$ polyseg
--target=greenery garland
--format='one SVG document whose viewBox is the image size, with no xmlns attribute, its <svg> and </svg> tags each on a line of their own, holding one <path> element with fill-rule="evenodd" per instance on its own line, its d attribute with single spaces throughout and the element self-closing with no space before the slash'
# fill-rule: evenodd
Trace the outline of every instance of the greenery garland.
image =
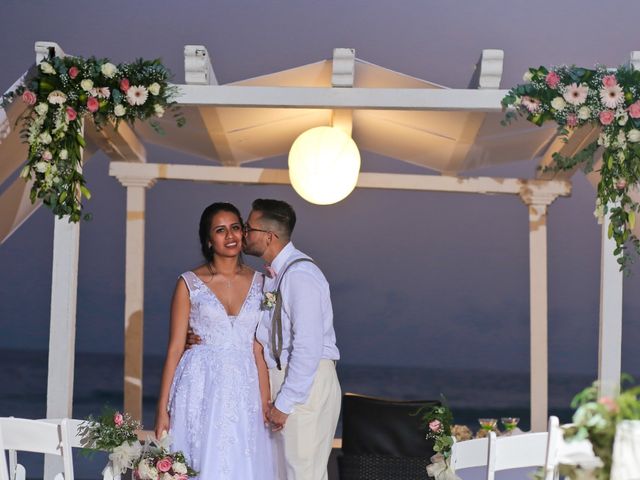
<svg viewBox="0 0 640 480">
<path fill-rule="evenodd" d="M 636 253 L 640 255 L 640 240 L 632 231 L 635 225 L 636 213 L 640 211 L 640 205 L 630 197 L 630 190 L 637 187 L 640 177 L 640 71 L 625 66 L 614 70 L 599 66 L 594 69 L 562 66 L 549 68 L 542 67 L 529 69 L 524 76 L 525 83 L 512 88 L 502 100 L 503 108 L 515 107 L 515 111 L 508 111 L 504 124 L 508 123 L 519 114 L 538 126 L 548 121 L 555 121 L 558 125 L 558 132 L 566 141 L 571 131 L 587 124 L 600 128 L 601 132 L 598 138 L 571 157 L 566 157 L 557 152 L 553 156 L 555 164 L 545 170 L 570 170 L 580 165 L 587 173 L 594 168 L 594 155 L 599 148 L 603 148 L 603 160 L 599 170 L 601 179 L 598 185 L 595 215 L 601 222 L 604 215 L 608 214 L 610 222 L 608 234 L 617 243 L 614 251 L 621 270 L 627 271 L 632 260 L 627 247 L 632 246 Z"/>
<path fill-rule="evenodd" d="M 67 216 L 71 222 L 79 222 L 82 212 L 82 197 L 91 198 L 81 168 L 81 149 L 85 146 L 82 119 L 90 119 L 98 129 L 108 123 L 114 124 L 116 129 L 122 120 L 132 124 L 137 120 L 146 120 L 162 117 L 168 110 L 172 110 L 178 126 L 184 126 L 185 119 L 175 106 L 176 87 L 169 84 L 170 72 L 157 60 L 138 60 L 133 63 L 115 65 L 106 59 L 69 57 L 55 57 L 41 61 L 33 75 L 27 77 L 21 85 L 1 98 L 0 107 L 4 107 L 19 97 L 29 107 L 21 118 L 23 127 L 21 133 L 24 142 L 29 145 L 27 161 L 19 176 L 26 180 L 33 180 L 30 194 L 32 203 L 39 199 L 60 218 Z M 161 133 L 159 125 L 152 120 L 150 124 L 157 131 Z"/>
</svg>

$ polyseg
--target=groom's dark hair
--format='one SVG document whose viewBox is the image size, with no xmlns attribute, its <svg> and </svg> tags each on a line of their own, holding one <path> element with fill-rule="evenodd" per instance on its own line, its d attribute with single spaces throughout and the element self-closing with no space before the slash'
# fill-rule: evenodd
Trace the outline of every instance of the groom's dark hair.
<svg viewBox="0 0 640 480">
<path fill-rule="evenodd" d="M 280 227 L 278 233 L 286 238 L 282 240 L 289 240 L 296 224 L 296 215 L 294 209 L 287 203 L 281 200 L 269 199 L 255 199 L 252 204 L 252 210 L 262 213 L 262 220 L 276 224 Z"/>
</svg>

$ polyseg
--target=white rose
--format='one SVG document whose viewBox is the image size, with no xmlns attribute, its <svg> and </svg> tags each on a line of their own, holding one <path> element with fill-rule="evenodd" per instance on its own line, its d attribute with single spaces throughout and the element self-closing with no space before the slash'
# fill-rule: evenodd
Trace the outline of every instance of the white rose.
<svg viewBox="0 0 640 480">
<path fill-rule="evenodd" d="M 138 473 L 141 480 L 156 480 L 158 476 L 158 472 L 156 468 L 149 466 L 145 460 L 138 465 Z"/>
<path fill-rule="evenodd" d="M 523 78 L 523 81 L 528 82 L 530 82 L 531 81 L 533 76 L 531 72 L 527 70 L 524 74 L 522 78 Z"/>
<path fill-rule="evenodd" d="M 43 73 L 50 74 L 55 74 L 56 72 L 54 68 L 50 63 L 46 62 L 42 62 L 40 65 L 40 69 L 41 69 Z"/>
<path fill-rule="evenodd" d="M 50 93 L 47 98 L 50 104 L 62 104 L 66 102 L 67 98 L 66 94 L 59 90 L 55 90 Z"/>
<path fill-rule="evenodd" d="M 640 130 L 636 129 L 631 129 L 627 134 L 627 138 L 629 142 L 635 143 L 640 142 Z"/>
<path fill-rule="evenodd" d="M 64 149 L 59 152 L 59 158 L 63 160 L 69 159 L 68 158 L 68 151 L 65 149 Z"/>
<path fill-rule="evenodd" d="M 157 117 L 161 117 L 164 115 L 165 111 L 164 107 L 162 105 L 156 104 L 154 107 L 155 114 Z"/>
<path fill-rule="evenodd" d="M 617 119 L 618 125 L 622 126 L 626 125 L 626 124 L 628 120 L 628 115 L 626 112 L 622 111 L 618 116 L 617 114 Z"/>
<path fill-rule="evenodd" d="M 83 79 L 81 82 L 81 88 L 87 92 L 90 92 L 93 88 L 94 84 L 92 80 L 90 79 Z"/>
<path fill-rule="evenodd" d="M 590 108 L 586 106 L 582 106 L 578 111 L 577 114 L 579 119 L 582 120 L 587 120 L 590 118 L 591 112 Z"/>
<path fill-rule="evenodd" d="M 117 117 L 121 117 L 125 115 L 126 113 L 126 108 L 121 104 L 119 104 L 114 107 L 114 113 Z"/>
<path fill-rule="evenodd" d="M 159 94 L 160 92 L 160 85 L 156 82 L 152 83 L 154 84 L 149 85 L 148 90 L 154 96 Z"/>
<path fill-rule="evenodd" d="M 101 71 L 104 76 L 108 78 L 113 78 L 117 72 L 117 68 L 114 64 L 107 62 L 101 66 Z"/>
<path fill-rule="evenodd" d="M 563 110 L 566 106 L 566 102 L 563 98 L 558 96 L 553 99 L 551 103 L 552 108 L 553 108 L 558 111 L 559 111 Z"/>
<path fill-rule="evenodd" d="M 41 144 L 47 144 L 51 143 L 52 139 L 51 135 L 47 132 L 44 132 L 40 134 L 38 138 Z"/>
<path fill-rule="evenodd" d="M 35 170 L 40 173 L 45 173 L 47 169 L 49 164 L 46 162 L 42 161 L 35 163 Z"/>
<path fill-rule="evenodd" d="M 35 111 L 40 115 L 45 115 L 48 111 L 49 106 L 45 103 L 40 103 L 35 107 Z"/>
<path fill-rule="evenodd" d="M 178 474 L 186 474 L 187 472 L 187 468 L 185 464 L 179 462 L 175 462 L 172 467 L 173 471 Z"/>
</svg>

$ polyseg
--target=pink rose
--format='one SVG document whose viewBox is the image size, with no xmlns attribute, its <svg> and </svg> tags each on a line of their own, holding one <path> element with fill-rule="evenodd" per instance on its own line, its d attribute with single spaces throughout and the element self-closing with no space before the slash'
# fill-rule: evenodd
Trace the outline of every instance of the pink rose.
<svg viewBox="0 0 640 480">
<path fill-rule="evenodd" d="M 66 116 L 68 121 L 74 121 L 77 117 L 77 113 L 72 107 L 68 106 L 66 109 Z"/>
<path fill-rule="evenodd" d="M 120 90 L 122 90 L 122 92 L 127 93 L 130 87 L 130 83 L 128 79 L 126 78 L 122 78 L 119 85 L 120 86 Z"/>
<path fill-rule="evenodd" d="M 122 426 L 124 422 L 124 418 L 122 414 L 120 412 L 116 412 L 113 419 L 116 426 L 118 427 Z"/>
<path fill-rule="evenodd" d="M 156 464 L 156 468 L 161 472 L 167 472 L 171 469 L 172 465 L 172 461 L 170 457 L 164 457 L 163 459 L 159 460 Z"/>
<path fill-rule="evenodd" d="M 629 106 L 628 108 L 629 116 L 633 118 L 640 118 L 640 101 L 636 101 L 636 102 Z"/>
<path fill-rule="evenodd" d="M 51 152 L 49 150 L 45 150 L 42 155 L 42 157 L 45 161 L 49 161 L 52 160 L 53 156 Z"/>
<path fill-rule="evenodd" d="M 608 75 L 604 77 L 603 78 L 602 82 L 604 87 L 612 87 L 617 85 L 617 80 L 615 76 L 616 75 Z"/>
<path fill-rule="evenodd" d="M 546 75 L 545 80 L 548 86 L 553 89 L 556 89 L 560 82 L 560 78 L 558 74 L 556 72 L 552 71 Z"/>
<path fill-rule="evenodd" d="M 78 75 L 79 73 L 79 69 L 75 66 L 71 66 L 68 72 L 69 76 L 71 79 L 75 79 Z"/>
<path fill-rule="evenodd" d="M 179 474 L 178 476 L 174 476 L 174 480 L 187 480 L 190 478 L 185 474 Z"/>
<path fill-rule="evenodd" d="M 609 412 L 616 413 L 619 411 L 619 407 L 615 399 L 610 397 L 603 397 L 598 400 L 598 403 L 604 406 Z M 625 185 L 626 187 L 626 181 L 625 183 L 624 181 Z M 620 181 L 624 179 L 619 180 Z"/>
<path fill-rule="evenodd" d="M 442 425 L 440 421 L 436 419 L 437 420 L 432 420 L 428 425 L 430 430 L 433 432 L 439 432 L 441 429 Z"/>
<path fill-rule="evenodd" d="M 578 123 L 578 119 L 577 115 L 572 113 L 573 114 L 568 114 L 566 119 L 568 127 L 575 127 Z"/>
<path fill-rule="evenodd" d="M 90 112 L 94 113 L 98 111 L 99 107 L 99 101 L 94 97 L 90 97 L 87 101 L 87 107 Z"/>
<path fill-rule="evenodd" d="M 22 95 L 22 99 L 26 104 L 31 106 L 35 104 L 37 100 L 35 93 L 34 93 L 29 90 L 25 90 Z"/>
<path fill-rule="evenodd" d="M 604 125 L 610 125 L 613 121 L 615 118 L 615 113 L 611 110 L 603 110 L 599 115 L 600 122 Z"/>
<path fill-rule="evenodd" d="M 627 181 L 623 178 L 619 178 L 618 180 L 617 178 L 615 185 L 616 189 L 620 190 L 624 190 L 625 189 L 627 185 Z M 611 399 L 608 397 L 604 397 L 600 399 L 599 403 L 600 403 L 606 406 L 611 410 L 610 406 L 612 402 L 615 404 L 615 400 Z"/>
</svg>

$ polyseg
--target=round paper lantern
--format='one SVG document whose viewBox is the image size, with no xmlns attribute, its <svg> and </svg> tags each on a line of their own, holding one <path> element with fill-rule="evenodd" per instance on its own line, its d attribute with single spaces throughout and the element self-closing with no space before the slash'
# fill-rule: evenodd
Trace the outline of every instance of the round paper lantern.
<svg viewBox="0 0 640 480">
<path fill-rule="evenodd" d="M 359 151 L 353 139 L 343 131 L 335 127 L 323 126 L 310 129 L 301 134 L 294 142 L 290 150 L 288 159 L 289 173 L 292 186 L 299 195 L 310 203 L 322 205 L 334 204 L 347 197 L 356 186 L 361 163 Z"/>
</svg>

